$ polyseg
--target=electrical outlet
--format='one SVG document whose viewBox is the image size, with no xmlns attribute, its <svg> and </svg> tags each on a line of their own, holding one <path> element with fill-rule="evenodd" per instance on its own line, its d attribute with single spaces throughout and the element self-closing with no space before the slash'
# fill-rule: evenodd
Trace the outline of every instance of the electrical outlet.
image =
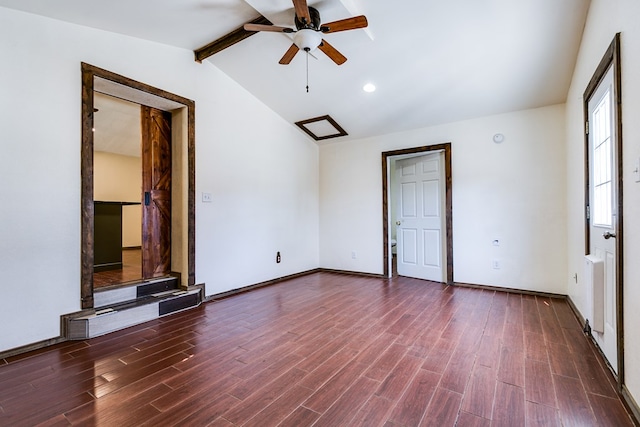
<svg viewBox="0 0 640 427">
<path fill-rule="evenodd" d="M 356 259 L 357 257 L 356 251 L 352 251 L 351 253 L 351 257 L 352 259 Z"/>
<path fill-rule="evenodd" d="M 495 269 L 500 269 L 501 267 L 500 261 L 498 260 L 493 260 L 492 263 L 492 268 Z"/>
<path fill-rule="evenodd" d="M 212 201 L 212 197 L 211 193 L 204 193 L 203 191 L 202 196 L 202 202 L 205 203 L 211 203 Z"/>
</svg>

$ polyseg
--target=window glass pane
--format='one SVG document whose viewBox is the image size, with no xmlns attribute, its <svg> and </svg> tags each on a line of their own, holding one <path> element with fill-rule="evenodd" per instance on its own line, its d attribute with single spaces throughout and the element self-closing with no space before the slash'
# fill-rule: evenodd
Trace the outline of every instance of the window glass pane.
<svg viewBox="0 0 640 427">
<path fill-rule="evenodd" d="M 602 123 L 601 119 L 602 117 L 602 113 L 600 109 L 596 109 L 594 113 L 593 128 L 593 132 L 594 146 L 596 150 L 599 146 L 602 139 Z"/>
<path fill-rule="evenodd" d="M 592 127 L 593 149 L 592 157 L 593 159 L 593 219 L 594 225 L 607 226 L 612 226 L 612 164 L 613 158 L 612 154 L 610 110 L 610 92 L 608 91 L 602 98 L 593 113 L 592 117 L 593 129 Z"/>
<path fill-rule="evenodd" d="M 594 150 L 593 157 L 593 168 L 594 166 L 593 175 L 593 180 L 594 180 L 593 184 L 597 186 L 602 183 L 601 167 L 602 161 L 601 162 L 602 154 L 601 150 L 599 147 Z"/>
<path fill-rule="evenodd" d="M 604 174 L 603 178 L 603 182 L 608 182 L 612 180 L 611 172 L 612 162 L 611 143 L 611 139 L 606 139 L 605 143 L 602 144 L 604 161 L 603 168 Z"/>
<path fill-rule="evenodd" d="M 603 100 L 604 109 L 603 120 L 604 122 L 602 127 L 603 133 L 603 139 L 609 139 L 611 134 L 610 106 L 610 92 L 607 92 Z"/>
</svg>

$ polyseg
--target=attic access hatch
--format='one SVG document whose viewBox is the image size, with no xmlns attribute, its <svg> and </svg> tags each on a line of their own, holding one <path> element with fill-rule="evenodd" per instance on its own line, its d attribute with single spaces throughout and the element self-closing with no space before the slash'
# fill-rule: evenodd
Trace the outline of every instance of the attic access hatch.
<svg viewBox="0 0 640 427">
<path fill-rule="evenodd" d="M 347 136 L 348 134 L 335 120 L 328 115 L 326 115 L 295 122 L 295 124 L 316 141 L 324 140 L 338 137 Z"/>
</svg>

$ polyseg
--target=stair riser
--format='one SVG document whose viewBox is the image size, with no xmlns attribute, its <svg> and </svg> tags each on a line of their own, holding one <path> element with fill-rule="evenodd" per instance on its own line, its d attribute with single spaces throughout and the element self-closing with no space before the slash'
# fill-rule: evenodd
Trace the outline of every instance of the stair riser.
<svg viewBox="0 0 640 427">
<path fill-rule="evenodd" d="M 135 300 L 137 296 L 136 287 L 128 287 L 124 288 L 116 289 L 106 291 L 98 292 L 94 292 L 94 307 L 99 308 L 119 303 L 128 301 Z"/>
<path fill-rule="evenodd" d="M 67 328 L 68 334 L 68 339 L 75 340 L 80 340 L 92 338 L 142 323 L 187 309 L 196 307 L 201 304 L 200 290 L 193 290 L 184 294 L 150 302 L 146 304 L 119 310 L 114 310 L 103 314 L 83 316 L 69 319 Z"/>
<path fill-rule="evenodd" d="M 112 305 L 137 300 L 135 299 L 170 290 L 178 289 L 178 283 L 177 279 L 173 277 L 149 282 L 143 282 L 138 284 L 125 287 L 105 290 L 94 292 L 94 308 L 98 309 L 104 307 Z"/>
</svg>

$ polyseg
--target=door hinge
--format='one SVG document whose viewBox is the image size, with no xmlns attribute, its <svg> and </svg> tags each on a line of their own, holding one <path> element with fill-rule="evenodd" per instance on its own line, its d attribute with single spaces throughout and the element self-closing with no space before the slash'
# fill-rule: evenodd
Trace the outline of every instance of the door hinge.
<svg viewBox="0 0 640 427">
<path fill-rule="evenodd" d="M 589 133 L 589 121 L 586 121 L 585 124 L 585 134 L 588 135 Z"/>
<path fill-rule="evenodd" d="M 586 205 L 586 219 L 589 220 L 590 220 L 590 206 L 588 205 Z"/>
</svg>

